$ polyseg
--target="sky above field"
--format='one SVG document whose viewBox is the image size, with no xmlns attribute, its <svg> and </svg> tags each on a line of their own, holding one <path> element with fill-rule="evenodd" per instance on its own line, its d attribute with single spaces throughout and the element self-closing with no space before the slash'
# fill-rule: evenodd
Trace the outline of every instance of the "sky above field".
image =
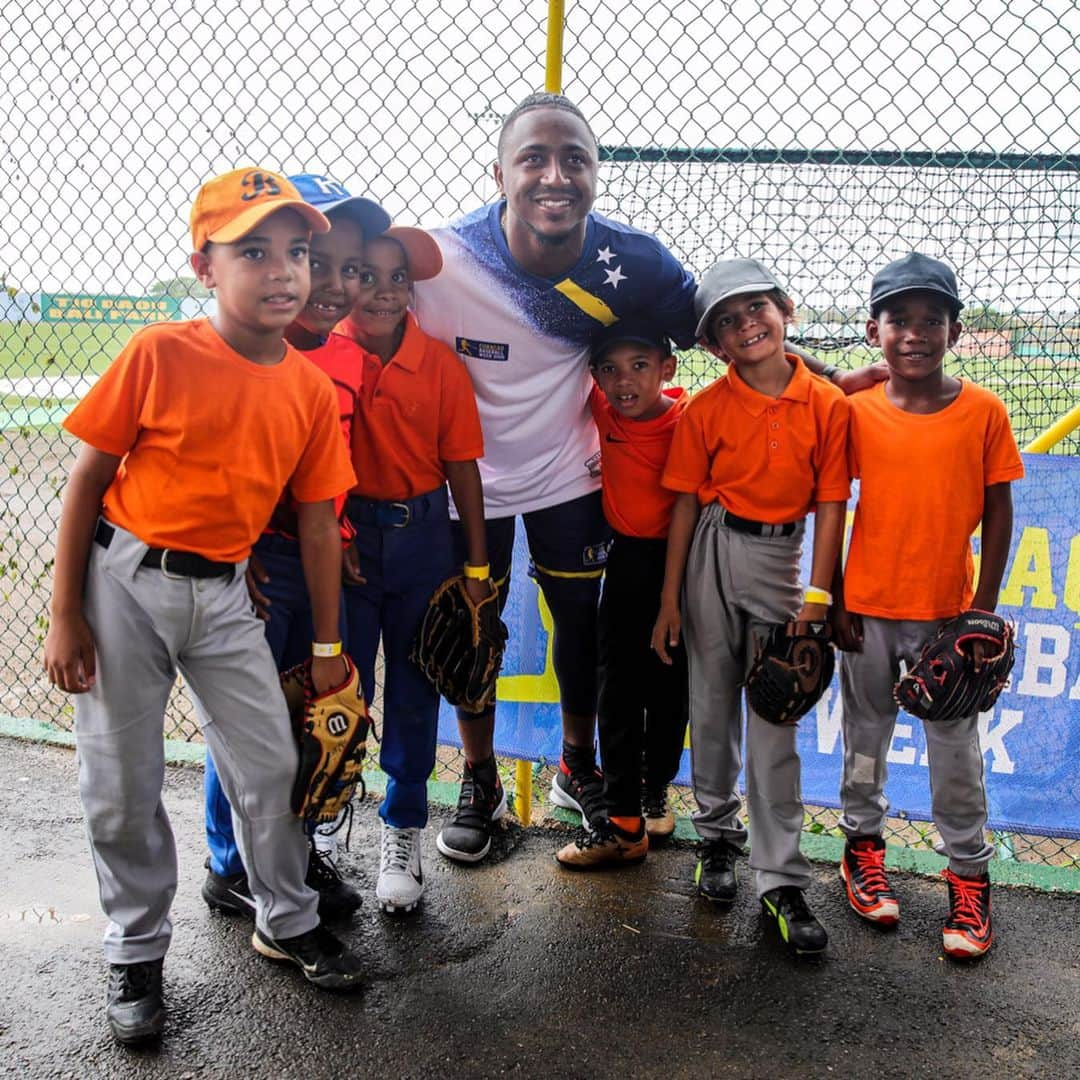
<svg viewBox="0 0 1080 1080">
<path fill-rule="evenodd" d="M 378 198 L 402 221 L 436 225 L 495 195 L 490 170 L 499 120 L 523 95 L 543 85 L 545 0 L 366 0 L 266 0 L 258 5 L 230 0 L 23 0 L 0 13 L 0 61 L 6 82 L 0 137 L 0 271 L 27 291 L 142 292 L 156 279 L 184 271 L 189 200 L 206 176 L 244 163 L 325 172 Z M 1080 151 L 1080 15 L 1071 0 L 856 3 L 774 0 L 678 2 L 567 0 L 564 88 L 588 114 L 602 143 L 627 145 L 992 151 L 1064 154 Z M 632 174 L 610 168 L 600 208 L 659 232 L 695 270 L 731 250 L 777 259 L 805 303 L 848 302 L 870 265 L 917 245 L 950 255 L 976 296 L 1008 306 L 1060 307 L 1080 277 L 1077 174 L 995 178 L 815 173 Z"/>
</svg>

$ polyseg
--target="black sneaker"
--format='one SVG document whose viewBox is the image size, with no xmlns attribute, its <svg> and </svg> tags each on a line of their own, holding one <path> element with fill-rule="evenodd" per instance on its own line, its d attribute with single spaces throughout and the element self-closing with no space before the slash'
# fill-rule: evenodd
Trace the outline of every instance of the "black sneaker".
<svg viewBox="0 0 1080 1080">
<path fill-rule="evenodd" d="M 796 955 L 810 955 L 822 953 L 827 948 L 828 938 L 824 928 L 809 909 L 802 890 L 794 886 L 782 886 L 765 893 L 760 899 L 766 914 L 774 920 L 784 941 Z"/>
<path fill-rule="evenodd" d="M 551 800 L 556 806 L 580 812 L 583 828 L 592 829 L 592 821 L 606 818 L 603 775 L 591 761 L 588 767 L 571 770 L 563 759 L 552 779 L 550 793 Z"/>
<path fill-rule="evenodd" d="M 203 898 L 211 910 L 230 916 L 240 916 L 254 920 L 255 912 L 255 902 L 250 891 L 245 871 L 232 875 L 219 875 L 210 868 L 209 857 L 205 863 L 208 873 L 201 890 Z"/>
<path fill-rule="evenodd" d="M 320 852 L 312 844 L 309 853 L 309 860 L 305 883 L 319 894 L 318 914 L 323 921 L 334 921 L 346 919 L 361 906 L 361 897 L 357 890 L 345 882 L 337 868 L 333 858 L 328 852 Z"/>
<path fill-rule="evenodd" d="M 441 854 L 452 860 L 465 863 L 477 863 L 489 853 L 494 823 L 505 814 L 507 806 L 505 795 L 494 760 L 491 761 L 473 766 L 466 761 L 457 810 L 452 820 L 443 826 L 436 839 L 436 845 Z"/>
<path fill-rule="evenodd" d="M 724 839 L 701 840 L 694 876 L 699 895 L 713 903 L 729 905 L 735 901 L 737 893 L 737 883 L 736 860 L 739 850 Z"/>
<path fill-rule="evenodd" d="M 110 965 L 107 992 L 107 1018 L 114 1036 L 121 1044 L 132 1045 L 159 1038 L 164 1025 L 164 1006 L 162 992 L 163 959 L 138 963 Z"/>
<path fill-rule="evenodd" d="M 256 951 L 269 959 L 290 962 L 299 967 L 305 978 L 314 985 L 324 990 L 355 991 L 362 989 L 360 961 L 331 933 L 320 924 L 306 933 L 294 937 L 274 939 L 256 927 L 251 942 Z"/>
</svg>

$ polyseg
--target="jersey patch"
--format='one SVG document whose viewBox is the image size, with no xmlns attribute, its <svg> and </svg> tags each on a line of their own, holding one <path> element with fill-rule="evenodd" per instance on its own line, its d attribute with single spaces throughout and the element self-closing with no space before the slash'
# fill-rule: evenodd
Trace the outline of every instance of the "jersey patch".
<svg viewBox="0 0 1080 1080">
<path fill-rule="evenodd" d="M 583 565 L 587 568 L 593 568 L 602 566 L 606 564 L 611 541 L 610 540 L 593 545 L 588 545 L 583 549 L 582 558 Z"/>
<path fill-rule="evenodd" d="M 463 356 L 476 359 L 503 362 L 508 360 L 510 344 L 505 343 L 489 342 L 458 336 L 455 340 L 456 351 Z"/>
</svg>

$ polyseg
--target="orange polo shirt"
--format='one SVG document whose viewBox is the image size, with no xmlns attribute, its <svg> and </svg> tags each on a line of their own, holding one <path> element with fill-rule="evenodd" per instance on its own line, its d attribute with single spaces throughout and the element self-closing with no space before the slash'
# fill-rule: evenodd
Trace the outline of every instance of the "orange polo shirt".
<svg viewBox="0 0 1080 1080">
<path fill-rule="evenodd" d="M 970 538 L 983 517 L 985 487 L 1022 478 L 1024 470 L 1004 405 L 992 392 L 965 380 L 957 397 L 944 410 L 928 415 L 906 412 L 887 399 L 885 382 L 852 396 L 849 455 L 852 476 L 861 480 L 844 580 L 844 603 L 850 611 L 890 619 L 930 620 L 953 617 L 970 606 L 974 593 L 974 566 Z"/>
<path fill-rule="evenodd" d="M 642 421 L 624 418 L 614 409 L 598 386 L 593 386 L 589 401 L 600 439 L 602 488 L 602 500 L 605 517 L 614 530 L 628 536 L 646 538 L 667 538 L 675 495 L 662 486 L 661 479 L 676 426 L 690 399 L 684 388 L 667 388 L 663 394 L 673 402 L 662 414 L 650 420 Z"/>
<path fill-rule="evenodd" d="M 663 480 L 664 487 L 676 492 L 696 493 L 702 506 L 718 501 L 737 516 L 770 524 L 783 524 L 801 519 L 819 502 L 846 501 L 850 492 L 846 458 L 848 404 L 841 390 L 823 378 L 811 374 L 798 356 L 786 354 L 795 371 L 788 385 L 776 399 L 750 388 L 732 364 L 720 378 L 692 398 L 676 428 Z"/>
<path fill-rule="evenodd" d="M 104 516 L 151 546 L 195 552 L 216 561 L 237 562 L 247 557 L 286 485 L 301 502 L 332 500 L 355 482 L 338 419 L 338 406 L 331 381 L 294 348 L 286 345 L 283 359 L 275 365 L 258 365 L 233 350 L 205 319 L 151 325 L 137 332 L 63 423 L 69 432 L 98 450 L 124 458 L 103 499 Z"/>
<path fill-rule="evenodd" d="M 431 491 L 445 483 L 444 461 L 470 461 L 483 456 L 483 440 L 473 388 L 466 367 L 451 348 L 424 333 L 412 313 L 408 313 L 401 346 L 385 367 L 377 356 L 365 353 L 362 386 L 352 432 L 352 459 L 358 481 L 351 493 L 380 501 L 404 500 Z M 352 337 L 354 331 L 348 319 L 339 325 L 339 330 Z"/>
<path fill-rule="evenodd" d="M 350 447 L 352 426 L 359 396 L 365 354 L 355 342 L 338 333 L 331 333 L 322 346 L 301 350 L 301 354 L 329 377 L 336 390 L 339 420 L 346 447 Z M 286 491 L 275 510 L 267 531 L 295 538 L 299 534 L 296 512 L 296 500 Z M 344 511 L 347 492 L 334 499 L 334 509 L 339 522 L 343 542 L 351 542 L 356 533 Z"/>
</svg>

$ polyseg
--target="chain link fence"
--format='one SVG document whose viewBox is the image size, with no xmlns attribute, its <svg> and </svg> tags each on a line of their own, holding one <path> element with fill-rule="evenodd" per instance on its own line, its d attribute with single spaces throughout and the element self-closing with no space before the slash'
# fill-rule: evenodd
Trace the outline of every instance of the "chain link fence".
<svg viewBox="0 0 1080 1080">
<path fill-rule="evenodd" d="M 512 104 L 543 85 L 547 5 L 539 0 L 367 0 L 266 0 L 254 6 L 234 0 L 23 0 L 0 13 L 0 62 L 6 75 L 0 127 L 0 574 L 0 712 L 70 728 L 71 703 L 48 687 L 40 670 L 56 522 L 74 445 L 58 428 L 63 416 L 143 320 L 198 315 L 204 304 L 187 266 L 186 220 L 191 198 L 205 177 L 243 164 L 325 173 L 378 200 L 402 223 L 437 225 L 494 197 L 495 133 Z M 915 247 L 955 264 L 970 307 L 950 368 L 993 388 L 1007 403 L 1021 445 L 1076 403 L 1080 377 L 1080 108 L 1073 76 L 1080 66 L 1080 15 L 1071 0 L 905 0 L 889 10 L 828 0 L 668 0 L 570 0 L 566 14 L 565 89 L 590 118 L 603 146 L 599 210 L 655 233 L 697 274 L 723 254 L 755 255 L 775 268 L 799 304 L 798 339 L 835 363 L 857 367 L 869 354 L 861 336 L 872 269 Z M 1078 853 L 1060 840 L 1018 838 L 1016 856 L 1076 866 Z M 169 707 L 169 735 L 198 738 L 186 699 L 178 691 Z M 682 358 L 679 378 L 696 387 L 715 375 L 710 358 L 693 352 Z M 923 826 L 897 820 L 894 831 L 907 844 L 929 844 Z M 440 751 L 440 774 L 451 779 L 461 771 L 457 752 Z M 832 831 L 833 811 L 813 814 L 813 831 Z M 1076 433 L 1054 451 L 1080 453 Z"/>
</svg>

